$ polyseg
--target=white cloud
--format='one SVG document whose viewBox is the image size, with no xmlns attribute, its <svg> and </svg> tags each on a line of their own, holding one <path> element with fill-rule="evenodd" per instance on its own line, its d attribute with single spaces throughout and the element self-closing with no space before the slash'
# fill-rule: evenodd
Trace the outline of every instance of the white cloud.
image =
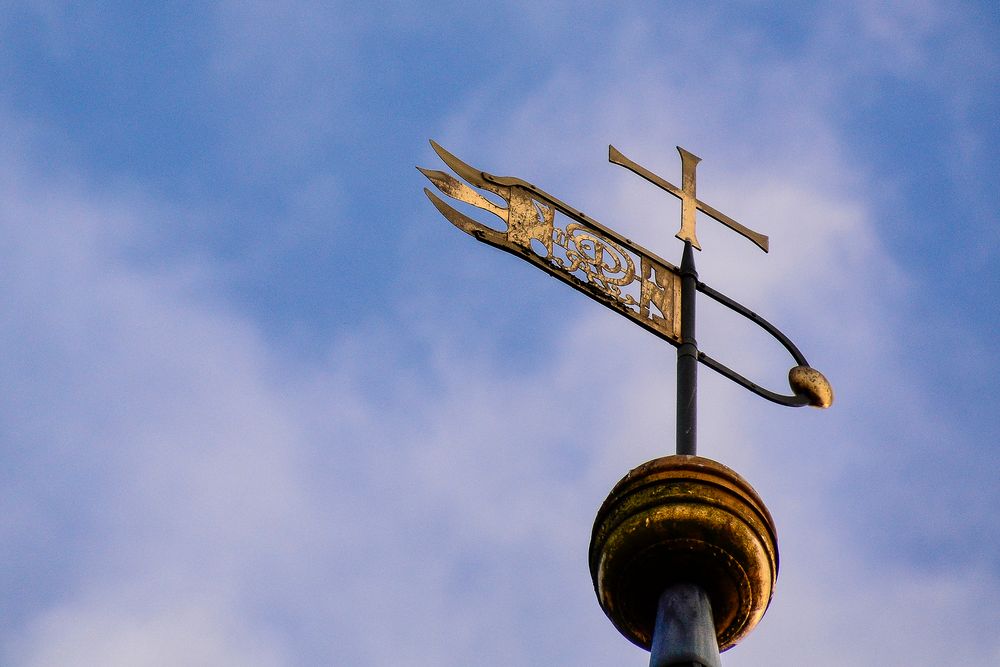
<svg viewBox="0 0 1000 667">
<path fill-rule="evenodd" d="M 94 599 L 44 614 L 21 643 L 27 646 L 26 654 L 15 658 L 16 664 L 41 667 L 84 664 L 161 666 L 184 665 L 211 667 L 273 667 L 289 663 L 276 649 L 272 639 L 259 637 L 259 629 L 250 630 L 234 621 L 232 602 L 217 601 L 203 592 L 181 589 L 174 600 L 163 600 L 163 590 L 153 590 L 155 603 L 148 599 L 132 600 L 103 592 Z"/>
<path fill-rule="evenodd" d="M 9 570 L 32 581 L 50 577 L 67 585 L 51 594 L 21 590 L 24 616 L 7 628 L 22 637 L 19 664 L 166 664 L 248 664 L 250 649 L 247 615 L 229 597 L 249 566 L 288 559 L 287 540 L 296 538 L 311 505 L 305 503 L 294 456 L 297 434 L 265 379 L 260 343 L 246 325 L 212 311 L 211 298 L 190 289 L 211 287 L 181 266 L 160 273 L 131 266 L 122 256 L 141 217 L 129 202 L 105 201 L 49 183 L 38 187 L 20 181 L 16 166 L 6 165 L 2 230 L 7 280 L 2 288 L 13 321 L 4 328 L 3 344 L 20 356 L 6 365 L 5 448 L 8 470 L 3 503 L 22 517 L 7 528 L 11 544 L 49 544 L 59 551 L 33 562 L 31 548 L 7 554 Z M 256 664 L 277 664 L 266 649 Z M 7 580 L 8 596 L 21 588 Z"/>
</svg>

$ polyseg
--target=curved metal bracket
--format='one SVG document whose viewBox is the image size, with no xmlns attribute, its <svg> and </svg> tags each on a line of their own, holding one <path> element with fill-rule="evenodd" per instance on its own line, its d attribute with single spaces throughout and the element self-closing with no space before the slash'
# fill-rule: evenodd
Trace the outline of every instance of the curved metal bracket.
<svg viewBox="0 0 1000 667">
<path fill-rule="evenodd" d="M 790 395 L 783 395 L 762 387 L 699 350 L 698 360 L 710 368 L 763 398 L 779 404 L 791 407 L 811 406 L 825 408 L 831 406 L 833 399 L 832 387 L 823 375 L 818 371 L 810 367 L 805 357 L 786 335 L 769 322 L 741 304 L 699 281 L 696 289 L 716 301 L 755 323 L 781 343 L 794 359 L 797 365 L 789 371 L 789 383 L 794 393 Z"/>
</svg>

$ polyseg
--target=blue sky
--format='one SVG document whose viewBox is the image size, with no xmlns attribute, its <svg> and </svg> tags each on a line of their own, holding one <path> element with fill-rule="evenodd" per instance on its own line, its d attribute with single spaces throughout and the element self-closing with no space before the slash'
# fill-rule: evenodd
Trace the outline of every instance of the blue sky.
<svg viewBox="0 0 1000 667">
<path fill-rule="evenodd" d="M 772 240 L 768 256 L 710 220 L 699 225 L 701 277 L 782 327 L 834 384 L 838 402 L 826 412 L 774 407 L 705 370 L 700 385 L 700 452 L 736 469 L 758 489 L 777 521 L 782 564 L 775 596 L 761 626 L 722 658 L 727 666 L 1000 664 L 999 421 L 992 399 L 997 373 L 1000 134 L 1000 10 L 988 2 L 698 3 L 340 3 L 334 2 L 104 3 L 93 6 L 39 0 L 0 5 L 0 340 L 4 390 L 0 395 L 0 663 L 6 665 L 643 665 L 648 658 L 616 633 L 597 606 L 585 560 L 593 516 L 612 485 L 631 468 L 673 449 L 674 349 L 527 265 L 458 233 L 425 199 L 416 165 L 440 169 L 431 137 L 478 169 L 525 178 L 669 259 L 679 259 L 677 201 L 606 160 L 608 143 L 674 183 L 680 175 L 676 144 L 697 154 L 699 197 Z M 789 362 L 778 348 L 707 303 L 699 315 L 699 343 L 711 354 L 779 390 Z"/>
</svg>

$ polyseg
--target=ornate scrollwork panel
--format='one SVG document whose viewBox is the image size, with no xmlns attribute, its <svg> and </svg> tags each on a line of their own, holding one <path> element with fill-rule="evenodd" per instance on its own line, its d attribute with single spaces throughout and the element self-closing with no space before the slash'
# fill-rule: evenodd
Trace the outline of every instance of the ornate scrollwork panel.
<svg viewBox="0 0 1000 667">
<path fill-rule="evenodd" d="M 506 206 L 499 206 L 445 172 L 419 169 L 442 193 L 495 215 L 506 223 L 506 230 L 500 231 L 479 222 L 455 209 L 426 188 L 426 194 L 442 214 L 457 227 L 481 241 L 521 257 L 675 345 L 680 342 L 680 282 L 677 268 L 657 256 L 525 181 L 508 177 L 496 177 L 474 169 L 434 143 L 435 150 L 445 163 L 470 184 L 490 192 L 504 200 Z"/>
</svg>

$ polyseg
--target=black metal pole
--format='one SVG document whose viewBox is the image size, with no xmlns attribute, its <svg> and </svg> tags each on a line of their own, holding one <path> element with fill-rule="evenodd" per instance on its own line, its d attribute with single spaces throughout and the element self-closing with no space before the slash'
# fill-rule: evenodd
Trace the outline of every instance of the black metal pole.
<svg viewBox="0 0 1000 667">
<path fill-rule="evenodd" d="M 697 421 L 697 378 L 698 350 L 695 335 L 695 304 L 698 276 L 695 266 L 692 245 L 689 241 L 685 242 L 680 270 L 681 282 L 681 342 L 677 352 L 677 406 L 676 429 L 676 454 L 696 455 L 697 451 L 696 431 Z"/>
<path fill-rule="evenodd" d="M 721 667 L 719 652 L 709 599 L 699 586 L 682 583 L 666 587 L 660 596 L 651 647 L 650 667 Z M 695 336 L 696 296 L 698 278 L 691 241 L 685 241 L 680 271 L 681 283 L 681 342 L 677 354 L 677 392 L 676 447 L 677 454 L 693 455 L 697 453 L 696 427 L 697 423 L 697 378 L 698 350 Z"/>
</svg>

